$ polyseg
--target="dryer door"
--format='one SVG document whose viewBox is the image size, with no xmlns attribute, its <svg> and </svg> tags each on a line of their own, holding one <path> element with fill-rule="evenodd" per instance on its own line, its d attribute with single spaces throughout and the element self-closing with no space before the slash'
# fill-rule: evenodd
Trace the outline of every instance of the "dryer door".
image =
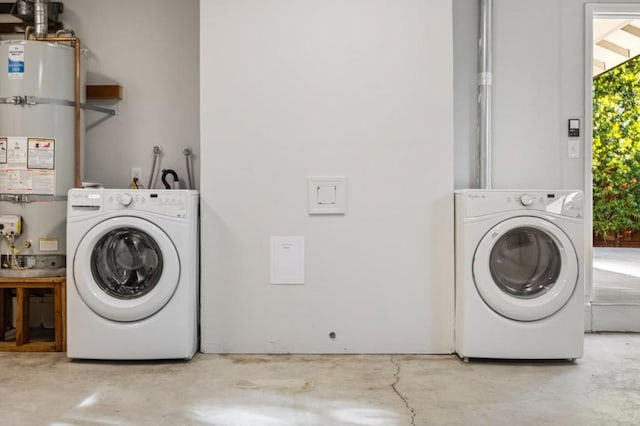
<svg viewBox="0 0 640 426">
<path fill-rule="evenodd" d="M 77 289 L 84 302 L 96 313 L 107 319 L 117 321 L 135 321 L 149 317 L 164 307 L 176 290 L 179 281 L 180 271 L 179 256 L 171 240 L 161 228 L 146 220 L 134 217 L 116 217 L 102 222 L 91 228 L 78 244 L 73 260 L 73 272 Z"/>
<path fill-rule="evenodd" d="M 571 241 L 561 229 L 551 222 L 537 217 L 517 217 L 503 221 L 487 232 L 477 246 L 473 261 L 473 272 L 475 285 L 482 298 L 489 307 L 502 316 L 519 321 L 533 321 L 542 319 L 552 315 L 561 309 L 571 297 L 577 285 L 579 272 L 577 255 Z"/>
</svg>

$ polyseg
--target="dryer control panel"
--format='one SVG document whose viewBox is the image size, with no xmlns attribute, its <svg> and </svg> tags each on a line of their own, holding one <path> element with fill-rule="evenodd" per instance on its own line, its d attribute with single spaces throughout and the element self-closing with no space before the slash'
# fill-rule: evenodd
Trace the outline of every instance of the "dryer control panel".
<svg viewBox="0 0 640 426">
<path fill-rule="evenodd" d="M 539 190 L 463 190 L 455 192 L 457 196 L 465 198 L 465 217 L 476 217 L 516 210 L 535 210 L 575 218 L 583 218 L 583 195 L 582 191 L 562 190 L 543 191 Z"/>
<path fill-rule="evenodd" d="M 189 198 L 197 195 L 197 191 L 183 190 L 134 190 L 100 189 L 73 189 L 69 191 L 68 206 L 68 213 L 71 217 L 93 212 L 126 211 L 140 211 L 180 218 L 184 218 L 194 214 L 190 207 Z"/>
</svg>

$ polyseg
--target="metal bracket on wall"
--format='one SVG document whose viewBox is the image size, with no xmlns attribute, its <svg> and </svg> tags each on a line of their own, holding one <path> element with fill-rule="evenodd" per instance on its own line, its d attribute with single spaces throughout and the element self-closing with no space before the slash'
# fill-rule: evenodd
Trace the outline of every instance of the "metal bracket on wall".
<svg viewBox="0 0 640 426">
<path fill-rule="evenodd" d="M 121 86 L 117 85 L 86 85 L 86 96 L 87 100 L 114 101 L 118 101 L 123 99 L 123 90 Z M 95 111 L 104 113 L 108 115 L 99 119 L 92 123 L 86 126 L 86 130 L 89 130 L 105 121 L 112 116 L 117 114 L 117 110 L 112 110 L 112 109 L 94 105 L 83 104 L 88 109 Z"/>
<path fill-rule="evenodd" d="M 22 204 L 26 203 L 30 203 L 36 201 L 67 201 L 67 195 L 52 196 L 50 195 L 28 194 L 0 194 L 0 201 L 5 202 L 18 203 Z"/>
<path fill-rule="evenodd" d="M 117 114 L 114 114 L 110 115 L 106 115 L 89 124 L 86 125 L 85 128 L 86 131 L 90 130 L 109 119 L 111 117 Z"/>
<path fill-rule="evenodd" d="M 90 105 L 85 103 L 86 104 L 81 104 L 81 108 L 94 111 L 99 112 L 110 115 L 110 116 L 117 115 L 117 109 L 113 109 L 94 105 Z"/>
</svg>

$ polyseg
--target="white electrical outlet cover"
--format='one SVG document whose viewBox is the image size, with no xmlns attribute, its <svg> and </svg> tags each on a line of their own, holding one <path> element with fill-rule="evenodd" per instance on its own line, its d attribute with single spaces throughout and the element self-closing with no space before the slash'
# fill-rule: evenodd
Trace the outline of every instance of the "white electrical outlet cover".
<svg viewBox="0 0 640 426">
<path fill-rule="evenodd" d="M 132 183 L 135 178 L 139 179 L 138 180 L 138 184 L 142 184 L 142 178 L 143 180 L 142 172 L 142 168 L 132 168 L 131 171 L 131 179 Z"/>
</svg>

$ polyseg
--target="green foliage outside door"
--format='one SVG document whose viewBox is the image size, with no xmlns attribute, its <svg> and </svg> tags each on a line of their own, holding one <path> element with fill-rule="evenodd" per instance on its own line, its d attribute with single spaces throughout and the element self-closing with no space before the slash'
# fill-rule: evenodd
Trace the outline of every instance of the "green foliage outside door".
<svg viewBox="0 0 640 426">
<path fill-rule="evenodd" d="M 620 240 L 624 234 L 640 230 L 640 56 L 629 61 L 594 78 L 593 83 L 593 228 L 595 236 L 605 239 Z"/>
</svg>

